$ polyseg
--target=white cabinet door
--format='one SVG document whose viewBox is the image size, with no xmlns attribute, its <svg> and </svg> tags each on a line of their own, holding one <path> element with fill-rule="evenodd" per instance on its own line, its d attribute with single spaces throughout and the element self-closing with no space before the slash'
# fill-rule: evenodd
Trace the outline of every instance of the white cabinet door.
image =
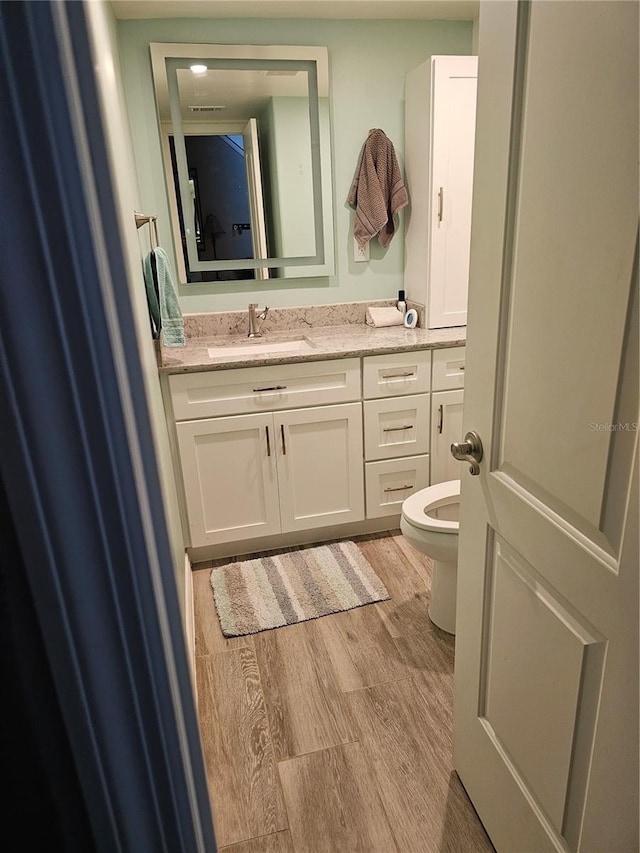
<svg viewBox="0 0 640 853">
<path fill-rule="evenodd" d="M 452 391 L 434 392 L 431 396 L 431 419 L 432 427 L 431 450 L 431 484 L 460 478 L 461 472 L 460 464 L 450 454 L 450 443 L 461 440 L 462 430 L 463 404 L 463 390 L 450 390 Z"/>
<path fill-rule="evenodd" d="M 282 531 L 287 532 L 363 520 L 364 516 L 364 504 L 362 436 L 362 410 L 360 402 L 341 405 L 273 413 L 276 436 Z"/>
<path fill-rule="evenodd" d="M 477 57 L 439 57 L 433 60 L 433 117 L 432 196 L 428 311 L 430 328 L 466 325 L 469 270 L 477 76 Z"/>
<path fill-rule="evenodd" d="M 190 545 L 195 547 L 268 535 L 280 532 L 276 468 L 275 444 L 272 413 L 181 422 L 177 424 L 177 435 L 182 468 L 190 532 Z"/>
<path fill-rule="evenodd" d="M 405 162 L 411 202 L 411 215 L 406 234 L 405 288 L 408 298 L 426 305 L 427 328 L 436 328 L 466 325 L 474 155 L 477 64 L 477 56 L 432 56 L 428 61 L 407 74 L 405 89 Z"/>
</svg>

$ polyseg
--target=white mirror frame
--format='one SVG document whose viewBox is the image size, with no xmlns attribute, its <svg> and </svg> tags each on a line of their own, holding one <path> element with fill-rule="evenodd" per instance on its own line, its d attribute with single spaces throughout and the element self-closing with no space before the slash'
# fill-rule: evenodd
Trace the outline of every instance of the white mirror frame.
<svg viewBox="0 0 640 853">
<path fill-rule="evenodd" d="M 329 121 L 320 122 L 319 98 L 328 98 L 328 51 L 324 47 L 162 43 L 151 43 L 150 48 L 154 83 L 158 106 L 162 98 L 171 103 L 170 92 L 178 93 L 168 71 L 170 67 L 174 70 L 184 59 L 186 68 L 193 59 L 234 60 L 271 64 L 293 62 L 307 65 L 309 72 L 310 119 L 312 142 L 312 170 L 314 193 L 314 219 L 316 238 L 316 256 L 272 258 L 247 260 L 193 261 L 196 255 L 195 238 L 187 236 L 189 263 L 192 272 L 253 269 L 258 279 L 265 278 L 266 269 L 278 269 L 280 278 L 326 276 L 334 274 L 333 199 L 331 169 L 331 147 Z M 179 278 L 188 284 L 183 253 L 176 196 L 173 185 L 169 137 L 173 133 L 178 161 L 178 171 L 183 172 L 182 181 L 186 175 L 186 154 L 184 146 L 184 130 L 189 125 L 182 120 L 175 103 L 172 107 L 172 123 L 161 122 L 159 105 L 158 112 L 165 172 L 165 185 L 169 204 Z"/>
</svg>

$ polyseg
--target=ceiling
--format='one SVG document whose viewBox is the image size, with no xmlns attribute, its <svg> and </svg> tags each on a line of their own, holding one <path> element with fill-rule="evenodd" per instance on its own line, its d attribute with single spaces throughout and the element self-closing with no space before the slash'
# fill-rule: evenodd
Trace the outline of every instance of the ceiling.
<svg viewBox="0 0 640 853">
<path fill-rule="evenodd" d="M 311 18 L 337 19 L 423 19 L 446 20 L 475 20 L 478 16 L 480 0 L 111 0 L 110 4 L 117 19 L 192 18 Z"/>
<path fill-rule="evenodd" d="M 247 122 L 250 117 L 259 114 L 260 109 L 273 97 L 285 97 L 308 98 L 307 72 L 294 72 L 285 76 L 273 75 L 266 71 L 209 69 L 206 75 L 194 76 L 189 69 L 178 69 L 177 74 L 179 95 L 183 121 L 209 123 L 213 120 L 226 122 L 237 121 Z M 160 121 L 169 121 L 171 117 L 168 101 L 157 93 Z M 193 112 L 191 107 L 201 108 L 218 104 L 223 108 L 214 112 Z"/>
</svg>

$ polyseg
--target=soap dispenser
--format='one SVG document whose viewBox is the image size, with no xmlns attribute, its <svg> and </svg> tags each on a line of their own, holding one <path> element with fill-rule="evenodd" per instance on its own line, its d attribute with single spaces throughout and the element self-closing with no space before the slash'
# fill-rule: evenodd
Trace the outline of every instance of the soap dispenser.
<svg viewBox="0 0 640 853">
<path fill-rule="evenodd" d="M 398 293 L 398 297 L 397 306 L 398 310 L 404 315 L 406 313 L 407 307 L 405 299 L 405 291 L 401 289 Z"/>
</svg>

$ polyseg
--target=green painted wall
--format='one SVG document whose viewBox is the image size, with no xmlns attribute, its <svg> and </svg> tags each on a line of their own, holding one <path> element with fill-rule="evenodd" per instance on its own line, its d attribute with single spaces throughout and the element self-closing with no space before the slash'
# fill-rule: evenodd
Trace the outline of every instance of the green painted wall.
<svg viewBox="0 0 640 853">
<path fill-rule="evenodd" d="M 275 307 L 384 299 L 394 297 L 403 284 L 404 245 L 401 215 L 400 228 L 386 252 L 373 240 L 369 264 L 352 262 L 352 213 L 345 201 L 361 148 L 370 128 L 381 127 L 394 144 L 402 168 L 403 164 L 404 110 L 404 74 L 426 60 L 431 54 L 468 54 L 472 52 L 472 23 L 455 21 L 393 21 L 274 19 L 236 19 L 232 20 L 178 19 L 175 20 L 118 21 L 118 43 L 133 143 L 141 203 L 144 213 L 157 213 L 161 243 L 169 250 L 172 244 L 153 89 L 149 42 L 161 42 L 318 45 L 328 47 L 330 70 L 336 275 L 330 277 L 266 282 L 236 282 L 179 286 L 180 303 L 184 313 L 243 309 L 252 299 Z"/>
</svg>

